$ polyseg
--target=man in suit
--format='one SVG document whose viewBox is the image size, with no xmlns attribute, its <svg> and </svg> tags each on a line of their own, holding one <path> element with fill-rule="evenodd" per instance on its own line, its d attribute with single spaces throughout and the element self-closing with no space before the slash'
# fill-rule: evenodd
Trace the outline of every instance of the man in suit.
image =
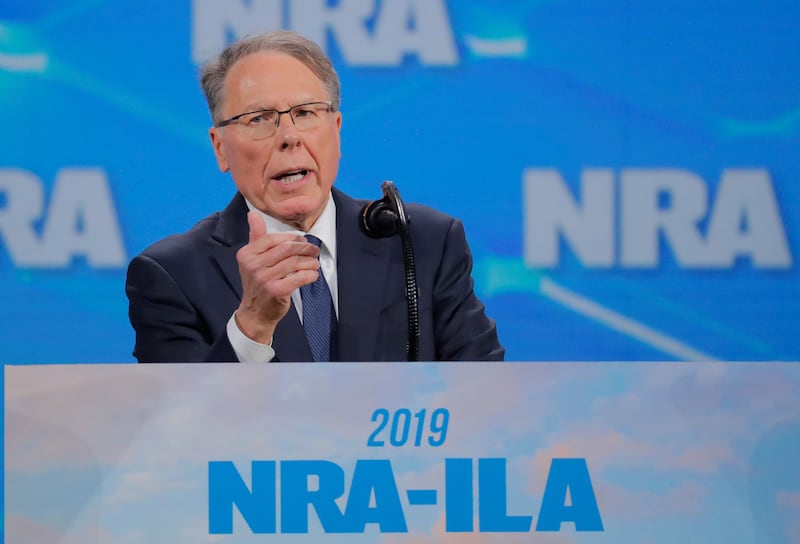
<svg viewBox="0 0 800 544">
<path fill-rule="evenodd" d="M 238 191 L 227 207 L 203 220 L 186 233 L 167 238 L 146 249 L 129 264 L 126 288 L 131 322 L 136 332 L 135 357 L 141 362 L 241 361 L 246 362 L 334 360 L 349 361 L 398 361 L 407 359 L 408 323 L 402 248 L 396 237 L 378 239 L 367 236 L 360 227 L 360 214 L 367 202 L 355 200 L 333 187 L 340 157 L 340 82 L 329 60 L 317 45 L 294 33 L 279 31 L 238 41 L 202 69 L 201 79 L 214 125 L 208 132 L 220 170 L 230 172 Z M 419 360 L 502 360 L 505 353 L 498 340 L 495 323 L 485 315 L 484 306 L 473 293 L 472 259 L 460 221 L 422 205 L 407 206 L 414 249 L 419 293 Z M 317 312 L 324 313 L 322 349 L 319 340 Z"/>
</svg>

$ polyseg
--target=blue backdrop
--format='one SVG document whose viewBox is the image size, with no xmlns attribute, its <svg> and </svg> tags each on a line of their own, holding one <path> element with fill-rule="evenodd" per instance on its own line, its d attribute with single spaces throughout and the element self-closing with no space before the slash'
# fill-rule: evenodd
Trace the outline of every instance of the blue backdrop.
<svg viewBox="0 0 800 544">
<path fill-rule="evenodd" d="M 800 232 L 800 161 L 797 154 L 800 130 L 800 8 L 792 1 L 638 1 L 338 0 L 36 1 L 0 5 L 0 298 L 2 302 L 0 361 L 7 363 L 132 362 L 124 283 L 126 263 L 146 246 L 224 207 L 234 191 L 232 180 L 217 171 L 207 135 L 209 117 L 196 77 L 198 64 L 237 36 L 283 27 L 296 29 L 321 44 L 334 60 L 343 84 L 343 157 L 337 186 L 356 197 L 378 198 L 383 179 L 394 179 L 405 200 L 429 204 L 463 219 L 474 254 L 476 290 L 484 300 L 512 360 L 800 359 L 797 251 Z"/>
</svg>

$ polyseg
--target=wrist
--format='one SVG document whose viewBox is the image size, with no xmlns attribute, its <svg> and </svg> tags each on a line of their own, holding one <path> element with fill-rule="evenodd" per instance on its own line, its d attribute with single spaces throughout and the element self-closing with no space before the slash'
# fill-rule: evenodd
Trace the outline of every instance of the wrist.
<svg viewBox="0 0 800 544">
<path fill-rule="evenodd" d="M 244 336 L 256 342 L 266 345 L 271 345 L 272 339 L 276 324 L 272 323 L 266 323 L 257 316 L 255 316 L 251 313 L 239 308 L 234 314 L 234 319 L 235 323 Z"/>
</svg>

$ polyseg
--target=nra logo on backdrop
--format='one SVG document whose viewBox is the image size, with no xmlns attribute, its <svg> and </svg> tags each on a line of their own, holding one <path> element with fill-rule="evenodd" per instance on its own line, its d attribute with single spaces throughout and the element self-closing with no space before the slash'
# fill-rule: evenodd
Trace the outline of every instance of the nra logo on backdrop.
<svg viewBox="0 0 800 544">
<path fill-rule="evenodd" d="M 0 251 L 6 250 L 16 268 L 66 269 L 71 267 L 76 258 L 85 260 L 90 267 L 115 269 L 124 267 L 128 260 L 124 247 L 121 228 L 108 177 L 105 171 L 98 167 L 66 167 L 58 170 L 48 196 L 45 182 L 33 172 L 17 168 L 0 168 Z"/>
<path fill-rule="evenodd" d="M 233 39 L 256 34 L 272 29 L 291 29 L 325 47 L 330 35 L 347 64 L 354 66 L 399 66 L 407 54 L 416 57 L 420 64 L 431 66 L 450 66 L 458 64 L 459 59 L 445 0 L 341 0 L 332 6 L 327 0 L 260 0 L 225 2 L 214 0 L 194 0 L 192 4 L 192 59 L 198 65 L 220 51 Z"/>
<path fill-rule="evenodd" d="M 765 169 L 725 169 L 714 190 L 703 178 L 690 171 L 671 168 L 656 169 L 626 168 L 617 173 L 610 169 L 584 169 L 575 195 L 558 170 L 530 168 L 523 173 L 524 239 L 524 257 L 526 265 L 535 268 L 551 268 L 560 265 L 567 247 L 585 268 L 657 269 L 670 253 L 680 269 L 732 270 L 740 259 L 756 269 L 788 269 L 792 267 L 792 259 L 779 203 L 769 172 Z"/>
</svg>

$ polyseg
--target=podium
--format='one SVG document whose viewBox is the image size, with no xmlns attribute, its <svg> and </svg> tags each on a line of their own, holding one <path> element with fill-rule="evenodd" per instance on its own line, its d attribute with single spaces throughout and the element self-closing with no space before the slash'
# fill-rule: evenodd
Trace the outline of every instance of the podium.
<svg viewBox="0 0 800 544">
<path fill-rule="evenodd" d="M 5 366 L 5 541 L 9 543 L 334 543 L 712 543 L 800 543 L 800 363 L 555 363 L 366 363 L 245 365 L 219 364 Z"/>
</svg>

